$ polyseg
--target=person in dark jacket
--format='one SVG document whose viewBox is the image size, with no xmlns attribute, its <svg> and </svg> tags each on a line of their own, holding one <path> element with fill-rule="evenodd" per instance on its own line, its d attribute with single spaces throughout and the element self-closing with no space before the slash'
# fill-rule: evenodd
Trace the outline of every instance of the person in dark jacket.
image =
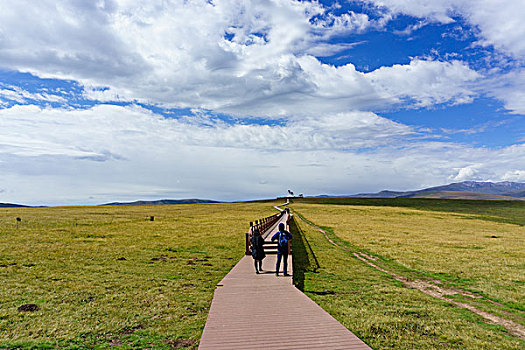
<svg viewBox="0 0 525 350">
<path fill-rule="evenodd" d="M 276 276 L 279 276 L 279 271 L 281 260 L 283 261 L 283 272 L 284 276 L 289 276 L 287 272 L 288 249 L 288 242 L 292 239 L 292 235 L 287 231 L 286 232 L 284 223 L 279 223 L 279 230 L 271 239 L 272 242 L 278 239 L 278 249 L 276 269 Z"/>
<path fill-rule="evenodd" d="M 264 243 L 265 243 L 264 239 L 260 234 L 259 230 L 256 227 L 251 238 L 252 250 L 252 256 L 254 260 L 255 269 L 257 274 L 262 271 L 262 261 L 266 255 L 264 249 Z"/>
</svg>

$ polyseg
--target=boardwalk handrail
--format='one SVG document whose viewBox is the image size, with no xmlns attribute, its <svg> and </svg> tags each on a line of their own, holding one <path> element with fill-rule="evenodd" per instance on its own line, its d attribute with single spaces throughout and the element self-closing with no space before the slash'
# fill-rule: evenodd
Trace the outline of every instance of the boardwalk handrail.
<svg viewBox="0 0 525 350">
<path fill-rule="evenodd" d="M 256 228 L 262 236 L 269 230 L 273 228 L 274 226 L 284 215 L 289 214 L 289 209 L 281 209 L 277 207 L 275 208 L 281 211 L 276 214 L 256 220 L 254 222 L 250 222 L 250 226 L 249 230 L 246 234 L 246 249 L 245 254 L 250 256 L 251 252 L 251 245 L 250 240 L 253 235 L 253 231 L 254 232 Z"/>
</svg>

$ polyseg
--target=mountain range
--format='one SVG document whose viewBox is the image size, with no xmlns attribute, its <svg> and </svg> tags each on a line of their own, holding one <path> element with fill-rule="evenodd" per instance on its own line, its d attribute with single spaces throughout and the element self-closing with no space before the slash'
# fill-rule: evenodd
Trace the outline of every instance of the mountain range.
<svg viewBox="0 0 525 350">
<path fill-rule="evenodd" d="M 409 191 L 392 191 L 386 190 L 375 193 L 362 193 L 349 196 L 351 197 L 374 198 L 431 198 L 454 199 L 475 199 L 498 200 L 525 200 L 525 183 L 511 182 L 507 181 L 503 182 L 489 182 L 465 181 L 463 182 L 453 183 L 445 185 L 427 188 L 421 190 Z"/>
<path fill-rule="evenodd" d="M 26 207 L 28 206 L 18 204 L 8 203 L 0 203 L 0 208 L 9 208 L 22 207 Z"/>
<path fill-rule="evenodd" d="M 123 202 L 114 202 L 101 205 L 163 205 L 186 204 L 191 204 L 212 203 L 221 203 L 213 200 L 201 199 L 182 199 L 178 200 L 166 199 L 161 200 L 145 201 Z"/>
<path fill-rule="evenodd" d="M 489 182 L 466 181 L 462 182 L 454 183 L 412 191 L 394 191 L 386 190 L 375 193 L 362 193 L 343 196 L 346 197 L 375 198 L 430 198 L 453 199 L 505 200 L 525 200 L 525 183 L 504 181 L 506 182 Z M 164 205 L 187 204 L 212 203 L 221 203 L 218 201 L 203 199 L 160 199 L 162 200 L 125 202 L 114 202 L 101 205 Z M 0 203 L 0 208 L 19 207 L 27 207 L 29 206 L 9 203 Z M 317 197 L 327 197 L 325 194 Z"/>
</svg>

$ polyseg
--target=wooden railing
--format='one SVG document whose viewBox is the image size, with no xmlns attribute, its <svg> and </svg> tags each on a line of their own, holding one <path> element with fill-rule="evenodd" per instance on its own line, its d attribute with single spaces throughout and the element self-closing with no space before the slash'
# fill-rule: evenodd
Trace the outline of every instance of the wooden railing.
<svg viewBox="0 0 525 350">
<path fill-rule="evenodd" d="M 250 240 L 255 230 L 258 230 L 261 236 L 264 236 L 268 230 L 272 229 L 279 220 L 285 215 L 289 215 L 289 209 L 280 209 L 279 208 L 280 212 L 274 215 L 266 217 L 261 219 L 255 220 L 255 222 L 250 222 L 250 228 L 246 235 L 246 249 L 245 254 L 250 256 L 251 252 L 251 245 Z"/>
</svg>

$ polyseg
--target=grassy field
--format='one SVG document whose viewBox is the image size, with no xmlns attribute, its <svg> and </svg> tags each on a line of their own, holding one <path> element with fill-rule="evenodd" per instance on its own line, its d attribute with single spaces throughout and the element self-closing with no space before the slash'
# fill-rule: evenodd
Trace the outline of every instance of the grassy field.
<svg viewBox="0 0 525 350">
<path fill-rule="evenodd" d="M 244 254 L 244 234 L 250 221 L 275 213 L 272 202 L 157 206 L 133 206 L 1 209 L 0 217 L 0 348 L 63 348 L 72 349 L 147 348 L 152 349 L 195 348 L 202 332 L 216 284 Z M 367 254 L 377 266 L 409 279 L 430 281 L 444 288 L 453 288 L 470 293 L 473 297 L 459 293 L 447 297 L 520 324 L 524 324 L 525 203 L 424 200 L 305 199 L 291 204 L 297 218 L 291 227 L 294 234 L 294 264 L 300 264 L 303 269 L 294 268 L 296 285 L 375 349 L 523 349 L 525 342 L 510 334 L 505 327 L 488 323 L 479 315 L 411 288 L 356 258 L 353 253 Z M 335 247 L 314 227 L 306 222 L 323 227 L 327 235 L 342 247 Z M 31 312 L 18 311 L 19 306 L 35 303 L 39 310 Z M 22 219 L 17 229 L 15 217 Z"/>
<path fill-rule="evenodd" d="M 502 326 L 488 323 L 483 317 L 449 302 L 428 295 L 414 288 L 408 288 L 398 280 L 356 258 L 354 253 L 364 254 L 365 260 L 408 280 L 427 282 L 444 289 L 458 292 L 445 296 L 451 300 L 467 304 L 520 325 L 524 326 L 525 264 L 525 230 L 523 226 L 525 215 L 525 203 L 482 202 L 468 201 L 450 201 L 411 199 L 396 200 L 340 199 L 307 199 L 293 203 L 292 208 L 297 215 L 295 231 L 302 234 L 305 249 L 294 250 L 305 263 L 301 284 L 309 296 L 375 349 L 523 349 L 525 343 Z M 316 229 L 305 221 L 321 226 L 329 237 L 345 249 L 335 247 Z"/>
<path fill-rule="evenodd" d="M 449 199 L 407 198 L 359 198 L 337 197 L 330 197 L 326 198 L 315 198 L 293 199 L 294 202 L 304 204 L 308 203 L 315 204 L 340 205 L 368 206 L 381 207 L 392 207 L 417 209 L 425 211 L 433 211 L 462 214 L 466 214 L 464 218 L 472 218 L 498 222 L 509 223 L 525 226 L 525 202 L 520 201 L 476 200 Z"/>
<path fill-rule="evenodd" d="M 247 203 L 243 204 L 203 204 L 195 205 L 84 207 L 2 209 L 0 217 L 0 348 L 91 348 L 102 349 L 115 347 L 162 349 L 195 347 L 203 329 L 215 286 L 220 280 L 244 254 L 244 237 L 249 221 L 276 213 L 269 203 Z M 37 304 L 38 312 L 19 312 L 18 308 L 25 304 Z M 15 217 L 21 217 L 20 227 L 16 227 Z"/>
</svg>

